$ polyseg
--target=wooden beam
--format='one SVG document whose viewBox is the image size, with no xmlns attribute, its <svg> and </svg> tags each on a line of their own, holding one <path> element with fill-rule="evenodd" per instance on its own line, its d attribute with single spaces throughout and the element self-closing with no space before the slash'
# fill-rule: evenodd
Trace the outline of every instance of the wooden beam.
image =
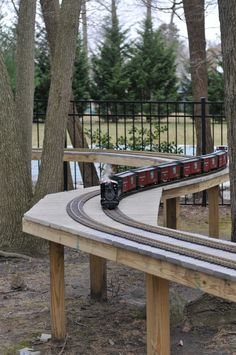
<svg viewBox="0 0 236 355">
<path fill-rule="evenodd" d="M 163 201 L 164 207 L 164 226 L 173 229 L 178 229 L 179 219 L 179 206 L 180 206 L 179 202 L 179 198 L 175 197 L 177 198 L 164 199 Z"/>
<path fill-rule="evenodd" d="M 163 191 L 162 195 L 163 199 L 169 199 L 171 198 L 183 196 L 188 194 L 200 192 L 201 191 L 210 189 L 212 187 L 216 186 L 229 180 L 229 172 L 228 168 L 225 169 L 217 172 L 213 174 L 205 175 L 184 181 L 180 181 L 175 183 L 176 184 L 171 184 L 164 186 L 163 187 Z"/>
<path fill-rule="evenodd" d="M 166 260 L 162 260 L 146 255 L 142 255 L 139 250 L 135 251 L 130 251 L 123 248 L 95 240 L 73 234 L 48 225 L 44 225 L 24 219 L 23 222 L 23 231 L 36 236 L 80 250 L 113 261 L 118 262 L 122 264 L 141 271 L 152 274 L 157 276 L 189 287 L 196 288 L 219 297 L 227 299 L 236 303 L 236 282 L 232 280 L 222 278 L 191 269 L 180 265 L 176 265 Z"/>
<path fill-rule="evenodd" d="M 101 149 L 91 150 L 93 149 L 72 149 L 65 149 L 63 158 L 65 162 L 66 161 L 91 162 L 90 163 L 98 162 L 114 164 L 120 165 L 137 166 L 157 165 L 164 162 L 171 162 L 175 160 L 184 158 L 182 155 L 177 158 L 176 154 L 143 152 L 140 155 L 140 151 L 121 151 L 109 150 L 111 149 L 105 151 Z M 32 149 L 32 160 L 40 160 L 42 153 L 42 149 Z"/>
<path fill-rule="evenodd" d="M 58 340 L 62 340 L 66 337 L 65 316 L 65 312 L 64 289 L 64 246 L 53 242 L 49 242 L 50 264 L 50 278 L 51 300 L 51 314 L 52 334 L 54 339 Z"/>
<path fill-rule="evenodd" d="M 90 255 L 90 294 L 92 299 L 103 301 L 107 299 L 107 276 L 106 259 L 100 257 L 95 255 Z"/>
<path fill-rule="evenodd" d="M 219 238 L 219 203 L 218 199 L 219 193 L 219 185 L 209 188 L 208 190 L 208 194 L 209 212 L 209 236 Z"/>
<path fill-rule="evenodd" d="M 150 274 L 146 274 L 146 278 L 147 316 L 147 355 L 170 355 L 170 323 L 169 300 L 169 284 L 167 280 L 160 278 Z"/>
</svg>

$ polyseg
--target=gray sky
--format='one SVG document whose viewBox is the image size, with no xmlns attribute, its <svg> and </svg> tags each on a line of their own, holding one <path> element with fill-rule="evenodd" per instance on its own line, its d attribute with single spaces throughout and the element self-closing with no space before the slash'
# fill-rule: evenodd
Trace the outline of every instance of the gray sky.
<svg viewBox="0 0 236 355">
<path fill-rule="evenodd" d="M 119 0 L 118 13 L 120 24 L 129 29 L 132 37 L 136 37 L 136 32 L 145 16 L 145 7 L 137 0 Z M 101 25 L 103 21 L 102 19 L 108 14 L 105 6 L 98 5 L 95 0 L 90 0 L 88 4 L 88 12 L 90 20 L 89 23 L 90 25 L 89 34 L 92 41 L 99 39 Z M 220 43 L 220 34 L 218 14 L 218 8 L 216 4 L 215 5 L 211 4 L 206 6 L 206 38 L 208 43 Z M 178 16 L 174 16 L 174 21 L 179 30 L 180 39 L 187 41 L 187 31 L 183 13 L 183 9 L 179 9 Z M 157 27 L 164 23 L 170 23 L 170 14 L 168 11 L 164 12 L 163 11 L 153 10 L 152 16 L 154 26 Z M 159 0 L 158 2 L 163 8 L 165 4 L 168 6 L 170 2 L 167 0 Z M 111 2 L 110 0 L 107 1 L 109 7 Z M 215 1 L 211 1 L 212 4 Z M 98 10 L 99 6 L 101 10 Z"/>
<path fill-rule="evenodd" d="M 137 32 L 136 32 L 145 16 L 145 7 L 141 4 L 141 0 L 119 0 L 118 9 L 118 13 L 120 24 L 122 24 L 124 28 L 129 28 L 131 37 L 135 38 L 137 36 Z M 91 48 L 96 47 L 96 41 L 99 40 L 101 32 L 101 27 L 104 17 L 109 14 L 107 9 L 110 9 L 111 0 L 89 0 L 87 5 L 88 11 L 89 39 Z M 220 36 L 217 1 L 211 0 L 206 0 L 206 3 L 211 3 L 206 6 L 206 38 L 208 43 L 220 43 Z M 6 15 L 6 21 L 8 24 L 10 20 L 15 14 L 14 8 L 12 4 L 12 0 L 0 0 L 0 14 Z M 187 33 L 183 13 L 183 8 L 178 11 L 179 18 L 175 15 L 174 20 L 179 30 L 180 39 L 187 41 Z M 169 24 L 170 18 L 170 13 L 157 10 L 153 10 L 152 14 L 154 27 L 157 27 L 165 22 Z M 159 6 L 168 6 L 171 2 L 168 0 L 156 0 Z M 102 5 L 98 4 L 99 1 Z M 17 0 L 15 0 L 16 4 Z"/>
</svg>

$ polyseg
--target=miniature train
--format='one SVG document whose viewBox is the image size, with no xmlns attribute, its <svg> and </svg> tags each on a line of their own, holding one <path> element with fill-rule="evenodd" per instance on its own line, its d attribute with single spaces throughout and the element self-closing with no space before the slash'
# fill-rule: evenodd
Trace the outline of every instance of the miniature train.
<svg viewBox="0 0 236 355">
<path fill-rule="evenodd" d="M 146 188 L 150 188 L 155 186 L 172 182 L 182 179 L 190 178 L 210 173 L 214 171 L 221 170 L 227 166 L 227 151 L 223 149 L 220 149 L 213 153 L 197 157 L 161 164 L 157 166 L 151 166 L 138 168 L 113 175 L 100 184 L 101 192 L 101 204 L 104 209 L 113 209 L 117 207 L 121 198 L 122 198 L 129 193 L 134 193 Z"/>
</svg>

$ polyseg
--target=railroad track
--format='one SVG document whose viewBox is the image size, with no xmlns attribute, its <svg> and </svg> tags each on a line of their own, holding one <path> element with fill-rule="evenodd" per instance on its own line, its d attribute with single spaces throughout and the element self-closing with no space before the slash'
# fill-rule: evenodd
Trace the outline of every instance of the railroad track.
<svg viewBox="0 0 236 355">
<path fill-rule="evenodd" d="M 235 261 L 236 246 L 231 246 L 212 240 L 198 236 L 188 235 L 177 231 L 165 230 L 164 228 L 151 226 L 133 220 L 125 215 L 118 209 L 112 211 L 106 210 L 106 214 L 110 217 L 123 224 L 133 227 L 135 229 L 142 230 L 153 233 L 159 237 L 161 236 L 161 240 L 157 240 L 148 236 L 143 236 L 117 229 L 98 222 L 89 216 L 84 210 L 84 204 L 92 198 L 100 194 L 100 191 L 93 191 L 72 200 L 67 206 L 67 212 L 69 216 L 81 224 L 104 233 L 120 237 L 140 244 L 149 246 L 200 260 L 206 262 L 236 270 L 236 259 Z M 219 251 L 226 252 L 228 253 L 227 257 L 213 254 L 207 251 L 196 250 L 196 245 L 217 250 L 219 255 Z M 178 245 L 165 241 L 166 237 L 170 237 L 174 240 L 177 240 L 193 244 L 192 248 Z"/>
</svg>

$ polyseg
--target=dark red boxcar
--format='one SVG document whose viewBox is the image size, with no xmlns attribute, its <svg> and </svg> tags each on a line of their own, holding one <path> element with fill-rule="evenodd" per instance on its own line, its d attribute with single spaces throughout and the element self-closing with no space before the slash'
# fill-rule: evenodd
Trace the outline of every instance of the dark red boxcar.
<svg viewBox="0 0 236 355">
<path fill-rule="evenodd" d="M 201 172 L 201 159 L 197 157 L 195 158 L 183 160 L 179 162 L 181 169 L 181 176 L 183 177 L 187 177 L 193 175 L 202 173 Z"/>
<path fill-rule="evenodd" d="M 221 150 L 219 150 L 215 152 L 215 154 L 218 158 L 218 166 L 219 168 L 224 167 L 227 165 L 228 159 L 227 155 L 227 151 Z"/>
<path fill-rule="evenodd" d="M 157 167 L 153 166 L 149 166 L 151 167 L 146 167 L 140 168 L 135 170 L 137 181 L 137 187 L 144 187 L 150 185 L 156 184 L 158 182 L 158 178 Z"/>
<path fill-rule="evenodd" d="M 209 154 L 201 156 L 202 162 L 202 168 L 203 172 L 208 172 L 217 168 L 218 166 L 218 159 L 216 155 L 214 154 Z"/>
<path fill-rule="evenodd" d="M 122 193 L 123 193 L 136 189 L 136 175 L 135 173 L 131 171 L 126 171 L 128 172 L 124 172 L 117 174 L 116 174 L 113 176 L 112 177 L 113 180 L 117 181 L 121 189 Z"/>
<path fill-rule="evenodd" d="M 175 162 L 171 163 L 167 163 L 161 164 L 158 166 L 158 173 L 160 182 L 166 182 L 180 178 L 180 167 L 179 162 Z"/>
<path fill-rule="evenodd" d="M 216 146 L 216 151 L 226 151 L 227 153 L 228 149 L 228 146 L 226 145 L 219 145 L 221 146 Z"/>
</svg>

